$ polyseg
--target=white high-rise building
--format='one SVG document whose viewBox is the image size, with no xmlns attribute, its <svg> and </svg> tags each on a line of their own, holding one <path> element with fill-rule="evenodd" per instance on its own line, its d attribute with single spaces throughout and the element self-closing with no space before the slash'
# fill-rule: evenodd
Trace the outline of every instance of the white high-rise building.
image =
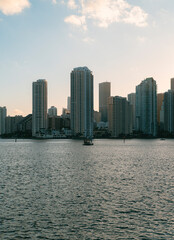
<svg viewBox="0 0 174 240">
<path fill-rule="evenodd" d="M 48 115 L 51 116 L 57 116 L 57 108 L 53 106 L 51 106 L 48 110 Z"/>
<path fill-rule="evenodd" d="M 141 132 L 146 135 L 156 136 L 157 132 L 157 88 L 156 81 L 152 78 L 148 78 L 141 82 L 141 84 L 136 87 L 136 130 Z"/>
<path fill-rule="evenodd" d="M 72 135 L 75 136 L 92 137 L 93 135 L 93 76 L 91 71 L 86 67 L 77 67 L 79 68 L 74 68 L 72 72 L 71 73 L 71 125 Z"/>
<path fill-rule="evenodd" d="M 33 98 L 32 111 L 32 135 L 36 137 L 42 135 L 43 133 L 44 135 L 47 128 L 47 81 L 44 79 L 40 79 L 35 82 L 33 82 L 32 89 Z"/>
<path fill-rule="evenodd" d="M 5 134 L 5 122 L 7 114 L 7 110 L 6 107 L 0 107 L 0 135 Z"/>
</svg>

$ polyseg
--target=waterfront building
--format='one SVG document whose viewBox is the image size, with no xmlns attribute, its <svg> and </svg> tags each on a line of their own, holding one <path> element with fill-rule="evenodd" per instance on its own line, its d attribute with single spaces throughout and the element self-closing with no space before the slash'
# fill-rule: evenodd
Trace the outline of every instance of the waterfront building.
<svg viewBox="0 0 174 240">
<path fill-rule="evenodd" d="M 160 112 L 160 131 L 163 131 L 164 129 L 164 100 L 163 100 Z"/>
<path fill-rule="evenodd" d="M 173 90 L 174 92 L 174 78 L 171 78 L 171 90 Z"/>
<path fill-rule="evenodd" d="M 167 132 L 171 134 L 174 134 L 174 92 L 173 90 L 169 90 L 169 91 L 164 93 L 164 130 Z"/>
<path fill-rule="evenodd" d="M 108 127 L 109 133 L 113 134 L 112 133 L 113 129 L 113 97 L 108 97 L 107 103 L 108 115 Z"/>
<path fill-rule="evenodd" d="M 51 116 L 57 116 L 57 108 L 53 106 L 50 106 L 52 107 L 48 109 L 48 115 Z"/>
<path fill-rule="evenodd" d="M 47 125 L 47 81 L 44 79 L 40 79 L 35 82 L 33 82 L 32 89 L 33 96 L 32 113 L 32 136 L 34 136 L 36 137 L 46 133 Z"/>
<path fill-rule="evenodd" d="M 129 135 L 132 134 L 132 106 L 130 103 L 126 98 L 118 96 L 114 96 L 116 97 L 109 97 L 108 100 L 108 118 L 109 130 L 111 134 L 112 137 L 116 137 Z"/>
<path fill-rule="evenodd" d="M 62 117 L 65 118 L 70 118 L 70 110 L 66 109 L 68 108 L 63 108 L 62 111 Z"/>
<path fill-rule="evenodd" d="M 162 106 L 164 97 L 164 93 L 161 93 L 157 94 L 157 121 L 159 127 L 160 125 L 160 113 L 162 109 Z"/>
<path fill-rule="evenodd" d="M 24 134 L 24 135 L 31 136 L 32 134 L 32 114 L 28 114 L 27 116 L 23 117 L 23 118 L 18 124 L 18 131 Z"/>
<path fill-rule="evenodd" d="M 111 87 L 111 83 L 109 82 L 101 82 L 103 83 L 99 83 L 99 111 L 101 114 L 101 121 L 106 122 L 108 121 L 107 103 L 108 96 L 109 97 L 110 97 Z"/>
<path fill-rule="evenodd" d="M 141 82 L 141 84 L 136 87 L 136 130 L 146 135 L 152 136 L 156 136 L 157 132 L 157 88 L 156 81 L 152 78 L 148 78 Z"/>
<path fill-rule="evenodd" d="M 127 98 L 130 103 L 132 106 L 132 124 L 133 130 L 135 130 L 136 124 L 135 108 L 136 102 L 136 94 L 135 93 L 131 93 L 129 94 L 128 94 Z"/>
<path fill-rule="evenodd" d="M 5 120 L 6 130 L 5 128 L 5 133 L 8 134 L 15 134 L 19 132 L 20 130 L 19 126 L 18 124 L 23 120 L 23 116 L 19 115 L 15 115 L 17 116 L 7 116 Z"/>
<path fill-rule="evenodd" d="M 74 68 L 72 72 L 71 73 L 71 125 L 72 135 L 74 136 L 93 137 L 93 75 L 91 71 L 86 67 L 77 67 L 79 68 Z"/>
<path fill-rule="evenodd" d="M 0 107 L 0 135 L 6 134 L 5 133 L 5 120 L 7 115 L 7 111 L 6 107 Z"/>
<path fill-rule="evenodd" d="M 53 130 L 60 131 L 65 128 L 66 129 L 70 129 L 70 118 L 64 118 L 60 116 L 48 116 L 48 130 L 51 131 Z"/>
<path fill-rule="evenodd" d="M 60 131 L 63 127 L 63 118 L 59 116 L 48 116 L 48 130 L 58 130 Z"/>
<path fill-rule="evenodd" d="M 94 122 L 97 123 L 101 122 L 101 112 L 95 111 L 94 112 Z"/>
</svg>

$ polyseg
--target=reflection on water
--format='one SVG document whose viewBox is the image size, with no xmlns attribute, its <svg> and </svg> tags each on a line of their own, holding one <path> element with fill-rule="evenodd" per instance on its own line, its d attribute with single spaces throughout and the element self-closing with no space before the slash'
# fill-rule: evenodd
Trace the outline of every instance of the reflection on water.
<svg viewBox="0 0 174 240">
<path fill-rule="evenodd" d="M 174 239 L 174 213 L 173 209 L 174 189 L 174 140 L 163 141 L 157 140 L 129 140 L 125 142 L 118 140 L 94 140 L 94 146 L 84 147 L 81 141 L 63 140 L 36 141 L 32 140 L 20 140 L 16 143 L 11 140 L 0 140 L 0 234 L 0 239 L 54 239 L 149 239 Z"/>
</svg>

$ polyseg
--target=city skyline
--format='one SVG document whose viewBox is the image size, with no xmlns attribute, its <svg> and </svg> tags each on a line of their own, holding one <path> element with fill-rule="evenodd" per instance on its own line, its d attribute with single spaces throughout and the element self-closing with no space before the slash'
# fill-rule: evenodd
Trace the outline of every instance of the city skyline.
<svg viewBox="0 0 174 240">
<path fill-rule="evenodd" d="M 136 93 L 131 93 L 125 98 L 121 96 L 110 96 L 110 83 L 106 82 L 100 83 L 99 86 L 100 106 L 99 104 L 100 111 L 98 112 L 94 110 L 93 103 L 94 96 L 93 91 L 93 81 L 94 77 L 92 71 L 85 67 L 77 67 L 72 70 L 70 80 L 71 92 L 70 97 L 67 98 L 67 106 L 71 109 L 63 108 L 61 117 L 57 115 L 57 109 L 54 105 L 48 108 L 47 97 L 47 79 L 39 79 L 32 83 L 32 114 L 25 116 L 20 115 L 12 116 L 7 116 L 7 111 L 6 107 L 0 107 L 0 135 L 9 136 L 13 136 L 10 134 L 15 134 L 19 136 L 52 138 L 57 137 L 84 137 L 91 140 L 94 136 L 107 137 L 114 137 L 129 136 L 136 137 L 151 136 L 155 137 L 163 136 L 163 134 L 168 137 L 174 135 L 174 127 L 173 123 L 174 115 L 174 99 L 173 80 L 171 78 L 171 89 L 162 94 L 158 94 L 156 81 L 152 78 L 147 78 L 138 85 L 136 87 Z M 105 109 L 107 113 L 107 118 L 104 119 L 105 113 Z M 103 120 L 102 117 L 102 111 L 103 113 Z"/>
<path fill-rule="evenodd" d="M 111 96 L 119 95 L 125 97 L 130 93 L 135 91 L 135 86 L 139 84 L 145 78 L 152 77 L 157 81 L 158 89 L 158 93 L 165 92 L 170 88 L 170 79 L 174 76 L 173 65 L 173 58 L 172 54 L 174 49 L 173 43 L 174 35 L 172 30 L 174 26 L 174 19 L 173 15 L 174 7 L 170 0 L 160 0 L 156 5 L 153 0 L 142 1 L 120 0 L 122 1 L 113 0 L 104 0 L 84 1 L 83 7 L 79 1 L 58 1 L 44 0 L 46 1 L 20 0 L 10 1 L 0 0 L 0 63 L 1 67 L 0 72 L 1 77 L 0 86 L 1 91 L 0 98 L 1 106 L 7 106 L 9 116 L 19 114 L 26 115 L 30 113 L 32 108 L 31 101 L 32 97 L 31 92 L 31 82 L 44 78 L 48 80 L 49 84 L 48 97 L 48 106 L 57 106 L 59 115 L 66 104 L 66 99 L 70 95 L 69 76 L 70 70 L 77 66 L 88 66 L 92 71 L 95 77 L 94 86 L 94 108 L 98 111 L 98 83 L 107 81 L 111 83 L 112 87 Z M 18 3 L 17 8 L 12 4 Z"/>
<path fill-rule="evenodd" d="M 66 109 L 69 110 L 68 107 L 69 103 L 70 104 L 68 99 L 70 99 L 70 96 L 65 96 L 66 102 L 64 107 L 63 105 L 61 109 L 57 109 L 57 108 L 56 105 L 53 103 L 54 106 L 50 105 L 48 101 L 47 100 L 48 110 L 50 110 L 52 107 L 56 108 L 56 111 L 57 115 L 62 115 L 64 110 Z M 17 115 L 27 116 L 27 115 L 32 113 L 32 98 L 31 100 L 31 112 L 27 112 L 27 113 L 21 111 L 17 112 L 14 112 L 14 114 L 10 114 L 9 112 L 9 108 L 7 104 L 1 104 L 1 108 L 2 106 L 7 108 L 7 116 L 19 116 Z M 111 94 L 111 97 L 117 97 L 115 96 L 122 97 L 128 99 L 131 103 L 132 104 L 133 104 L 131 99 L 129 99 L 129 96 L 137 94 L 136 93 L 136 87 L 138 86 L 135 86 L 135 90 L 134 92 L 130 92 L 126 95 L 128 96 L 120 96 L 122 95 L 118 93 L 117 95 L 115 94 Z M 167 92 L 171 89 L 173 88 L 173 84 L 172 86 L 173 80 L 174 78 L 170 78 L 169 85 L 171 86 L 164 92 L 158 92 L 158 81 L 157 84 L 157 94 L 163 94 Z M 109 82 L 105 81 L 98 84 L 98 97 L 99 95 L 100 89 L 100 85 L 103 84 L 107 83 L 111 85 L 111 82 Z M 99 105 L 98 106 L 94 105 L 94 111 L 100 112 L 99 107 Z M 48 86 L 47 94 L 49 97 L 49 88 Z M 86 66 L 82 67 L 76 67 L 79 68 L 86 68 Z M 39 80 L 36 80 L 31 82 L 32 85 L 33 83 L 34 82 Z M 112 93 L 112 88 L 110 85 L 110 90 Z M 94 95 L 94 99 L 96 99 L 95 93 Z M 32 88 L 31 90 L 31 97 L 32 95 Z M 145 79 L 141 81 L 143 81 L 149 78 L 146 78 Z M 140 82 L 136 85 L 140 84 L 141 80 Z M 19 110 L 17 109 L 16 109 L 14 110 Z M 49 113 L 49 111 L 48 111 L 48 115 Z M 148 77 L 150 78 L 152 77 Z M 99 100 L 98 103 L 99 104 Z"/>
</svg>

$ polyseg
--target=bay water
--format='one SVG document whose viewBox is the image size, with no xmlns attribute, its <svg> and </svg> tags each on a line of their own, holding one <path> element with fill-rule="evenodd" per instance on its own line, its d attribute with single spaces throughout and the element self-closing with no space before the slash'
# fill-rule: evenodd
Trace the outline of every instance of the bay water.
<svg viewBox="0 0 174 240">
<path fill-rule="evenodd" d="M 170 139 L 163 141 L 159 139 L 145 140 L 126 140 L 124 144 L 123 140 L 94 140 L 94 146 L 83 146 L 82 141 L 76 140 L 20 140 L 16 141 L 0 139 L 0 239 L 7 240 L 34 239 L 50 240 L 59 239 L 138 239 L 144 240 L 149 239 L 157 240 L 162 239 L 166 240 L 174 239 L 174 140 Z"/>
</svg>

